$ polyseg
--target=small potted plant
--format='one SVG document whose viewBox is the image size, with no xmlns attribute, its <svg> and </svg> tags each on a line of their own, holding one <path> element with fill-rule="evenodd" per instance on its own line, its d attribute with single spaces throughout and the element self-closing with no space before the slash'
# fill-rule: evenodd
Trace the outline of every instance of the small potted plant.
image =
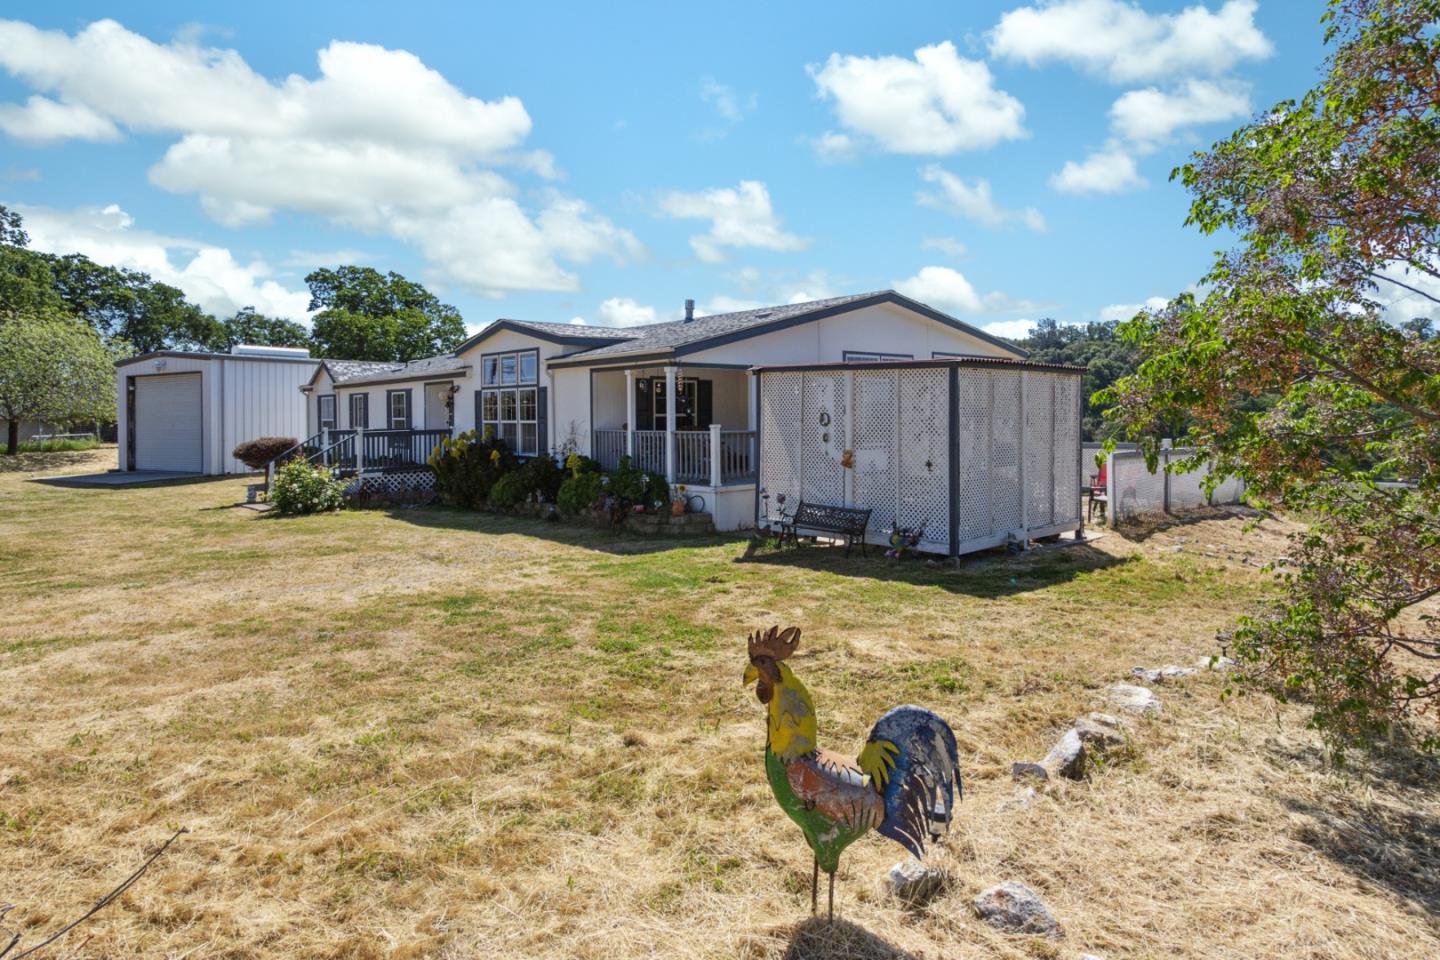
<svg viewBox="0 0 1440 960">
<path fill-rule="evenodd" d="M 674 495 L 671 501 L 671 515 L 677 517 L 683 515 L 686 509 L 685 484 L 676 485 Z"/>
</svg>

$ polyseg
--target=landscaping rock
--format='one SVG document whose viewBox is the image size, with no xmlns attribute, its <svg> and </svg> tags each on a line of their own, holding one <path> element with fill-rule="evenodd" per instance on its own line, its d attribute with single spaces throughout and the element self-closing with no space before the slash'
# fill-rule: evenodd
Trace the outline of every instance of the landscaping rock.
<svg viewBox="0 0 1440 960">
<path fill-rule="evenodd" d="M 1160 701 L 1151 690 L 1145 687 L 1126 683 L 1116 683 L 1105 689 L 1107 702 L 1118 709 L 1131 713 L 1142 714 L 1159 713 L 1162 708 Z"/>
<path fill-rule="evenodd" d="M 1049 771 L 1042 765 L 1038 763 L 1025 761 L 1012 762 L 1012 779 L 1019 781 L 1034 779 L 1047 782 L 1050 778 Z"/>
<path fill-rule="evenodd" d="M 940 868 L 926 865 L 912 857 L 893 865 L 888 872 L 885 885 L 891 895 L 907 904 L 919 906 L 930 902 L 944 890 L 949 878 L 947 872 Z"/>
<path fill-rule="evenodd" d="M 1169 680 L 1178 679 L 1195 674 L 1197 671 L 1193 668 L 1182 667 L 1177 665 L 1168 665 L 1160 668 L 1146 668 L 1137 666 L 1132 671 L 1132 675 L 1136 677 L 1151 683 L 1157 683 Z"/>
<path fill-rule="evenodd" d="M 974 900 L 974 906 L 979 916 L 994 928 L 1007 932 L 1033 934 L 1058 939 L 1064 936 L 1063 927 L 1037 895 L 1024 883 L 1014 880 L 1009 880 L 981 892 Z"/>
<path fill-rule="evenodd" d="M 1050 751 L 1040 764 L 1051 777 L 1062 777 L 1074 780 L 1082 779 L 1084 775 L 1086 752 L 1085 746 L 1078 732 L 1072 728 L 1066 732 Z"/>
<path fill-rule="evenodd" d="M 1117 719 L 1104 714 L 1093 713 L 1085 717 L 1075 720 L 1074 731 L 1086 748 L 1102 754 L 1124 743 L 1124 736 Z"/>
<path fill-rule="evenodd" d="M 1207 656 L 1200 659 L 1197 663 L 1200 670 L 1228 670 L 1233 669 L 1236 665 L 1236 661 L 1226 656 Z"/>
</svg>

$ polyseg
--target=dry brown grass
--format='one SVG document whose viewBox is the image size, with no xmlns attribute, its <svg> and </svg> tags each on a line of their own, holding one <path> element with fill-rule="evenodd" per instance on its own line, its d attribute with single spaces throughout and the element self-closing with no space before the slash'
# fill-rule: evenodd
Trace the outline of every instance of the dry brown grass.
<svg viewBox="0 0 1440 960">
<path fill-rule="evenodd" d="M 1017 559 L 978 560 L 953 573 L 816 550 L 747 556 L 743 540 L 661 545 L 512 520 L 427 509 L 280 520 L 228 508 L 243 492 L 238 479 L 139 490 L 70 490 L 34 485 L 15 472 L 0 479 L 0 899 L 20 904 L 8 921 L 36 935 L 81 912 L 177 825 L 193 829 L 126 897 L 86 927 L 85 957 L 979 957 L 1409 957 L 1440 950 L 1440 805 L 1433 766 L 1401 757 L 1331 772 L 1297 711 L 1250 699 L 1223 701 L 1215 674 L 1163 686 L 1164 716 L 1136 724 L 1130 748 L 1082 783 L 1056 785 L 1025 808 L 1010 808 L 1009 761 L 1039 756 L 1068 720 L 1099 705 L 1100 689 L 1138 664 L 1190 663 L 1214 650 L 1214 634 L 1266 587 L 1256 563 L 1279 548 L 1281 529 L 1269 520 L 1248 536 L 1234 518 L 1214 517 Z M 953 721 L 968 789 L 952 839 L 939 856 L 955 877 L 950 891 L 923 910 L 903 908 L 879 893 L 879 879 L 902 851 L 873 837 L 847 851 L 837 885 L 840 925 L 808 921 L 809 851 L 772 802 L 763 777 L 761 708 L 739 687 L 746 627 L 794 621 L 807 631 L 794 665 L 817 697 L 824 743 L 853 750 L 882 710 L 903 700 L 929 704 Z M 1062 944 L 995 933 L 974 918 L 968 902 L 980 888 L 1018 878 L 1044 895 L 1069 932 Z"/>
</svg>

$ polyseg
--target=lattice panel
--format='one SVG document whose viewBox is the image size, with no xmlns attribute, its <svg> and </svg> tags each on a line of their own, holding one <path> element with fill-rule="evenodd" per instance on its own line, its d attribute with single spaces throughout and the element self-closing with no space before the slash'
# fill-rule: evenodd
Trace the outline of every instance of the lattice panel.
<svg viewBox="0 0 1440 960">
<path fill-rule="evenodd" d="M 1080 415 L 1079 396 L 1081 385 L 1079 378 L 1074 376 L 1055 376 L 1053 413 L 1054 435 L 1053 504 L 1052 519 L 1055 524 L 1073 522 L 1080 520 Z"/>
<path fill-rule="evenodd" d="M 860 370 L 853 373 L 853 446 L 855 461 L 852 473 L 853 505 L 872 509 L 872 533 L 888 522 L 894 513 L 898 486 L 896 449 L 897 397 L 897 370 Z"/>
<path fill-rule="evenodd" d="M 844 505 L 845 485 L 841 461 L 845 447 L 847 411 L 844 374 L 806 373 L 803 377 L 803 403 L 800 426 L 802 459 L 801 464 L 801 483 L 804 500 L 834 505 Z"/>
<path fill-rule="evenodd" d="M 762 494 L 768 494 L 770 511 L 778 513 L 778 497 L 783 494 L 792 511 L 799 502 L 801 493 L 800 442 L 803 377 L 801 373 L 762 373 L 761 404 L 759 413 L 760 433 L 760 464 L 759 481 Z M 766 502 L 762 499 L 762 511 Z"/>
<path fill-rule="evenodd" d="M 957 446 L 954 452 L 957 466 L 956 511 L 958 541 L 963 543 L 990 536 L 995 533 L 991 502 L 997 492 L 990 468 L 991 399 L 993 374 L 984 371 L 962 368 L 958 372 Z"/>
<path fill-rule="evenodd" d="M 1026 517 L 1027 528 L 1032 529 L 1050 526 L 1053 508 L 1054 404 L 1053 392 L 1054 376 L 1029 371 L 1025 376 L 1025 424 L 1024 437 Z"/>
<path fill-rule="evenodd" d="M 899 501 L 896 519 L 901 527 L 924 527 L 924 543 L 949 545 L 949 413 L 948 369 L 901 369 L 899 373 Z"/>
<path fill-rule="evenodd" d="M 1020 374 L 1014 371 L 998 371 L 991 373 L 993 414 L 991 452 L 991 500 L 993 529 L 995 533 L 1018 529 L 1021 524 L 1019 473 L 1019 452 L 1020 424 L 1019 420 Z"/>
<path fill-rule="evenodd" d="M 365 493 L 393 496 L 409 493 L 427 493 L 435 490 L 435 473 L 427 468 L 414 470 L 394 471 L 366 475 L 361 482 L 361 488 Z"/>
</svg>

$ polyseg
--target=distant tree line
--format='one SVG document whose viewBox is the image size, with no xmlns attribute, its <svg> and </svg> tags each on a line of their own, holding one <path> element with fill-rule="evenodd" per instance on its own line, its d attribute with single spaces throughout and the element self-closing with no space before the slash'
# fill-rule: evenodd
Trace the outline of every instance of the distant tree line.
<svg viewBox="0 0 1440 960">
<path fill-rule="evenodd" d="M 420 285 L 394 272 L 382 273 L 370 267 L 344 266 L 315 270 L 305 278 L 311 293 L 309 309 L 316 312 L 309 329 L 294 319 L 266 316 L 248 305 L 226 319 L 217 318 L 188 300 L 182 291 L 139 271 L 99 264 L 79 253 L 53 254 L 30 249 L 20 214 L 0 206 L 0 316 L 42 312 L 65 315 L 83 322 L 108 343 L 129 354 L 168 350 L 225 352 L 239 344 L 308 347 L 314 356 L 383 361 L 407 361 L 451 350 L 466 338 L 464 323 L 460 313 Z"/>
<path fill-rule="evenodd" d="M 1138 354 L 1134 346 L 1119 338 L 1116 322 L 1097 322 L 1081 325 L 1062 324 L 1049 317 L 1038 321 L 1028 336 L 1015 342 L 1029 353 L 1032 360 L 1048 363 L 1061 363 L 1085 368 L 1082 385 L 1085 400 L 1082 418 L 1082 434 L 1085 441 L 1097 441 L 1107 439 L 1116 433 L 1116 428 L 1107 422 L 1102 408 L 1090 399 L 1098 391 L 1135 371 Z"/>
<path fill-rule="evenodd" d="M 315 311 L 310 329 L 292 319 L 267 316 L 248 306 L 221 320 L 186 299 L 182 291 L 138 271 L 98 264 L 81 254 L 54 254 L 31 250 L 21 215 L 0 205 L 0 420 L 6 421 L 5 451 L 13 455 L 18 449 L 18 432 L 21 421 L 53 423 L 113 422 L 116 403 L 113 362 L 126 356 L 163 350 L 227 352 L 238 344 L 307 347 L 313 356 L 380 361 L 408 361 L 453 350 L 467 334 L 460 313 L 402 275 L 352 265 L 315 270 L 305 278 L 311 292 L 310 310 Z"/>
</svg>

